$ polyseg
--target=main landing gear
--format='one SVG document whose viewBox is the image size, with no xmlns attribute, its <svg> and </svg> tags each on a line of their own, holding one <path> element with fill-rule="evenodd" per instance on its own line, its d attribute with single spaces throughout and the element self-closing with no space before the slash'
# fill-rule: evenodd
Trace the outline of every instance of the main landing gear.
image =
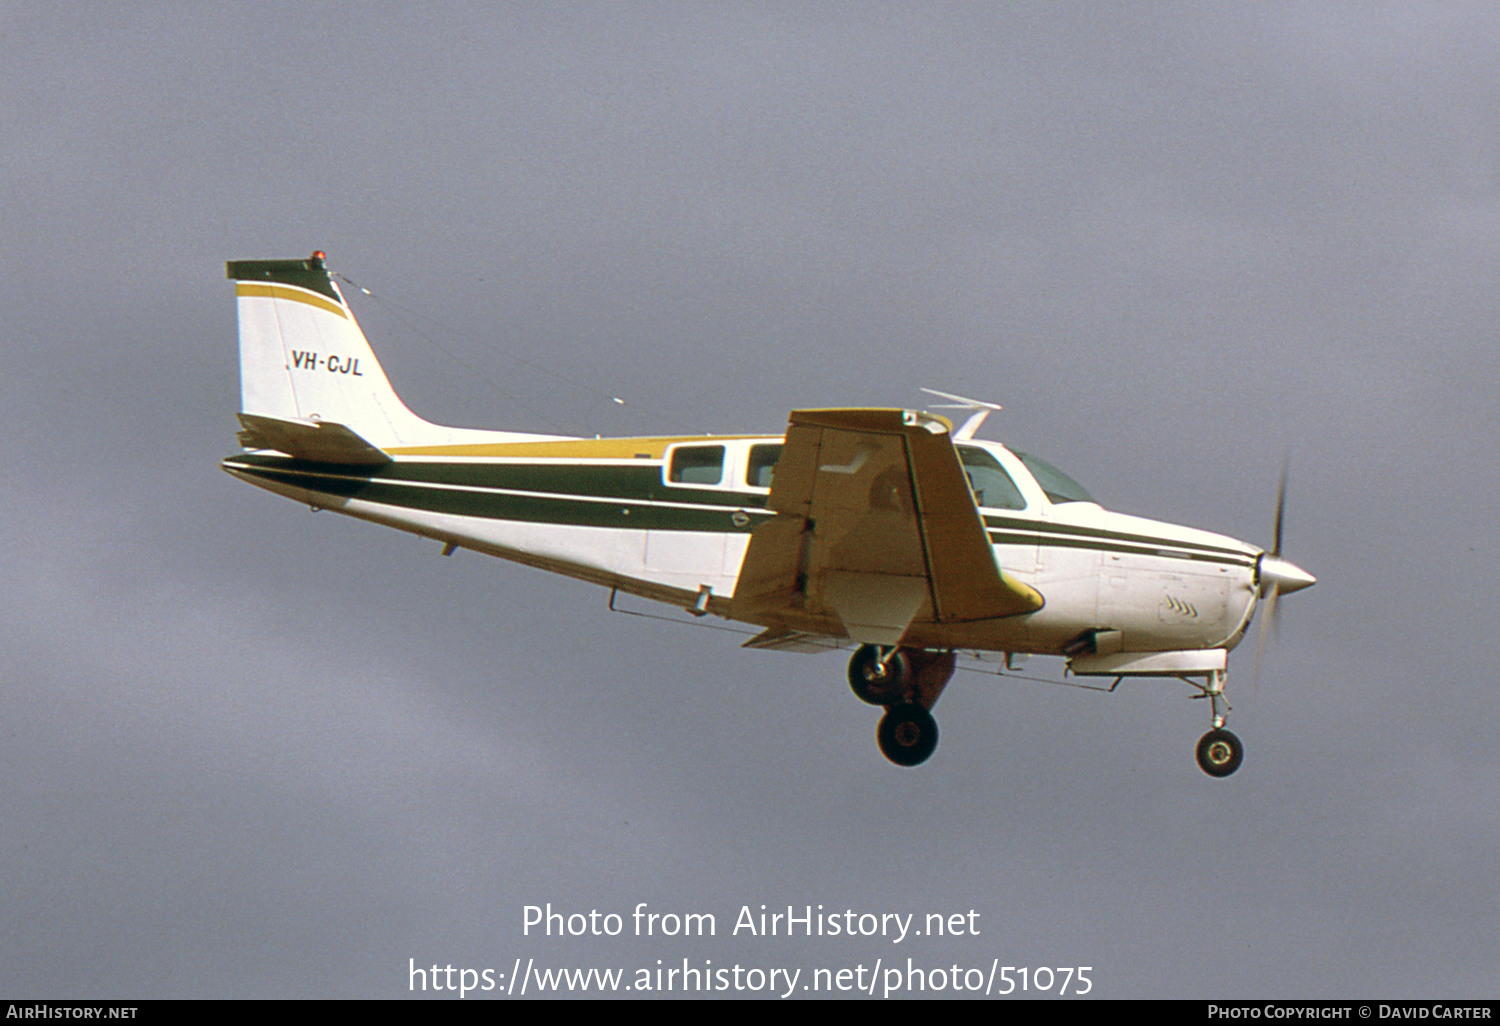
<svg viewBox="0 0 1500 1026">
<path fill-rule="evenodd" d="M 938 652 L 866 644 L 856 650 L 849 664 L 848 676 L 852 690 L 863 702 L 887 708 L 876 732 L 881 752 L 896 765 L 914 766 L 926 761 L 935 750 L 938 740 L 937 724 L 930 711 L 954 672 L 955 656 L 951 651 Z"/>
<path fill-rule="evenodd" d="M 1234 773 L 1239 767 L 1243 758 L 1243 744 L 1237 736 L 1224 728 L 1225 717 L 1220 711 L 1220 702 L 1224 701 L 1226 711 L 1228 706 L 1223 694 L 1225 670 L 1211 670 L 1201 697 L 1208 697 L 1212 704 L 1212 716 L 1213 728 L 1197 742 L 1196 757 L 1199 766 L 1207 774 L 1214 777 L 1225 777 Z"/>
</svg>

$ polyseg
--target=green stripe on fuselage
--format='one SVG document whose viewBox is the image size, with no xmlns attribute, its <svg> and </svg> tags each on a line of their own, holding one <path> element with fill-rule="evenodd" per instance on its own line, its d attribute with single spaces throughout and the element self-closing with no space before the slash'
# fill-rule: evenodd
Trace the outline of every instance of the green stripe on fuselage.
<svg viewBox="0 0 1500 1026">
<path fill-rule="evenodd" d="M 1205 552 L 1185 550 L 1173 550 L 1163 547 L 1176 544 L 1162 540 L 1134 545 L 1107 542 L 1098 537 L 1049 537 L 1031 533 L 1018 533 L 990 530 L 988 534 L 992 544 L 1025 546 L 1038 545 L 1042 548 L 1067 548 L 1203 562 L 1249 568 L 1254 563 L 1248 555 L 1237 558 Z"/>
<path fill-rule="evenodd" d="M 737 526 L 731 518 L 736 509 L 763 510 L 765 495 L 664 486 L 659 465 L 598 466 L 396 462 L 371 471 L 256 454 L 226 458 L 225 466 L 240 473 L 331 495 L 397 507 L 480 518 L 618 528 L 718 532 L 749 532 L 758 518 Z"/>
<path fill-rule="evenodd" d="M 1195 542 L 1116 531 L 1100 528 L 990 515 L 984 515 L 985 527 L 993 534 L 997 531 L 1019 532 L 1032 535 L 1032 540 L 1048 545 L 1078 547 L 1070 538 L 1083 539 L 1095 543 L 1084 547 L 1103 547 L 1098 542 L 1105 541 L 1151 547 L 1153 552 L 1160 548 L 1182 549 L 1226 562 L 1239 563 L 1253 562 L 1255 556 L 1238 549 Z M 1138 551 L 1134 548 L 1123 548 L 1118 551 Z"/>
<path fill-rule="evenodd" d="M 402 460 L 370 470 L 255 453 L 226 458 L 225 466 L 245 474 L 326 494 L 417 510 L 490 519 L 630 529 L 746 533 L 763 520 L 766 494 L 671 486 L 663 482 L 660 463 L 547 464 Z M 1253 565 L 1254 556 L 1228 548 L 1079 526 L 989 515 L 983 516 L 991 544 L 1070 548 L 1245 566 Z M 761 514 L 738 526 L 730 518 L 740 508 Z"/>
<path fill-rule="evenodd" d="M 549 464 L 442 462 L 418 462 L 399 460 L 371 477 L 394 481 L 417 481 L 438 484 L 550 493 L 560 496 L 576 496 L 639 501 L 667 501 L 729 507 L 764 506 L 765 495 L 705 489 L 672 487 L 663 482 L 660 463 L 629 463 L 584 465 L 563 463 Z"/>
</svg>

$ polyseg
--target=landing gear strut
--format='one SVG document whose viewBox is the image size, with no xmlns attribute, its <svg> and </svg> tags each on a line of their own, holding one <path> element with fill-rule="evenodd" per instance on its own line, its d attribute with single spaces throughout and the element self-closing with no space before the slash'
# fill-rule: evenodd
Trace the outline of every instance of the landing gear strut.
<svg viewBox="0 0 1500 1026">
<path fill-rule="evenodd" d="M 900 701 L 906 694 L 911 682 L 911 664 L 901 648 L 885 649 L 872 645 L 862 645 L 854 654 L 848 668 L 848 679 L 854 693 L 861 701 L 874 705 L 887 706 Z"/>
<path fill-rule="evenodd" d="M 1212 777 L 1227 777 L 1239 769 L 1243 756 L 1243 745 L 1237 736 L 1224 728 L 1225 716 L 1220 711 L 1220 701 L 1224 702 L 1226 711 L 1228 706 L 1223 694 L 1225 679 L 1225 670 L 1211 670 L 1201 697 L 1208 697 L 1212 704 L 1212 716 L 1213 728 L 1198 741 L 1196 749 L 1196 759 L 1201 769 Z"/>
<path fill-rule="evenodd" d="M 849 664 L 848 679 L 856 696 L 866 703 L 887 707 L 876 733 L 881 752 L 892 762 L 902 766 L 915 766 L 927 760 L 936 748 L 938 737 L 937 725 L 930 711 L 954 672 L 956 658 L 952 651 L 932 651 L 901 647 L 893 648 L 866 644 L 857 649 Z"/>
</svg>

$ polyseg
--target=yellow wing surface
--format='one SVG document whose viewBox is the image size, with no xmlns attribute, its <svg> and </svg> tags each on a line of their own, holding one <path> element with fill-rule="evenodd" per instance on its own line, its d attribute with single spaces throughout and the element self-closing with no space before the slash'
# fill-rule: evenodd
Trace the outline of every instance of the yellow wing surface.
<svg viewBox="0 0 1500 1026">
<path fill-rule="evenodd" d="M 733 600 L 733 618 L 766 626 L 769 632 L 803 632 L 896 646 L 913 623 L 962 623 L 1012 616 L 1039 610 L 1044 600 L 1032 587 L 1006 577 L 998 566 L 951 437 L 951 426 L 944 418 L 899 409 L 799 410 L 793 413 L 767 505 L 776 514 L 753 531 Z"/>
</svg>

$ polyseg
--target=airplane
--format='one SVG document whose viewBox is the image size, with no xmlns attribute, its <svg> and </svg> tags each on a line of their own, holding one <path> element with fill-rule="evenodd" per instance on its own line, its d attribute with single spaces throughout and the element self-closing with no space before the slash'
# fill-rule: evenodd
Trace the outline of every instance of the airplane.
<svg viewBox="0 0 1500 1026">
<path fill-rule="evenodd" d="M 305 259 L 228 262 L 237 297 L 241 386 L 240 451 L 220 463 L 234 477 L 301 503 L 438 540 L 447 556 L 461 547 L 600 585 L 622 593 L 760 628 L 744 647 L 797 653 L 854 647 L 847 678 L 857 698 L 884 709 L 876 734 L 880 751 L 897 766 L 917 766 L 933 755 L 939 734 L 931 711 L 955 671 L 957 654 L 1062 656 L 1071 676 L 1116 678 L 1163 677 L 1184 681 L 1210 702 L 1211 728 L 1197 743 L 1196 762 L 1211 777 L 1229 776 L 1242 764 L 1243 744 L 1225 728 L 1227 660 L 1262 604 L 1269 623 L 1278 597 L 1313 585 L 1315 577 L 1280 556 L 1286 478 L 1278 495 L 1274 545 L 1268 550 L 1218 534 L 1104 510 L 1079 484 L 1040 458 L 974 436 L 993 404 L 933 392 L 974 413 L 957 429 L 943 416 L 903 409 L 810 409 L 793 411 L 784 434 L 593 439 L 439 426 L 417 416 L 397 397 L 320 251 Z"/>
</svg>

